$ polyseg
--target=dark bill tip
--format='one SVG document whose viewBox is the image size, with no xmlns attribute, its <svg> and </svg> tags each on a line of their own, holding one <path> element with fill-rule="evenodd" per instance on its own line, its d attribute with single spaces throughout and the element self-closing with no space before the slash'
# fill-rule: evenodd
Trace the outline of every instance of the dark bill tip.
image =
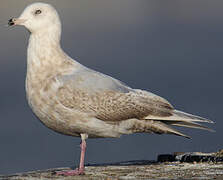
<svg viewBox="0 0 223 180">
<path fill-rule="evenodd" d="M 9 18 L 8 25 L 11 26 L 15 25 L 14 20 L 14 18 L 11 18 L 10 20 Z"/>
</svg>

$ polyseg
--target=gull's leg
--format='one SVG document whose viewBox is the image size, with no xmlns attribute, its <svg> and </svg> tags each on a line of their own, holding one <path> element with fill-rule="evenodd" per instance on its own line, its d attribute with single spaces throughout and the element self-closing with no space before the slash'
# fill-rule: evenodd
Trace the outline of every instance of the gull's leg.
<svg viewBox="0 0 223 180">
<path fill-rule="evenodd" d="M 87 138 L 82 138 L 82 134 L 81 137 L 82 141 L 80 147 L 81 145 L 81 153 L 80 160 L 79 169 L 78 169 L 81 174 L 84 174 L 84 163 L 85 155 L 86 147 L 86 143 L 85 139 Z"/>
<path fill-rule="evenodd" d="M 88 135 L 86 134 L 81 134 L 81 139 L 82 141 L 80 145 L 81 149 L 81 153 L 80 160 L 79 168 L 75 169 L 76 170 L 72 170 L 66 171 L 56 172 L 56 175 L 72 176 L 77 175 L 83 175 L 84 173 L 84 162 L 86 147 L 86 140 L 88 137 Z"/>
</svg>

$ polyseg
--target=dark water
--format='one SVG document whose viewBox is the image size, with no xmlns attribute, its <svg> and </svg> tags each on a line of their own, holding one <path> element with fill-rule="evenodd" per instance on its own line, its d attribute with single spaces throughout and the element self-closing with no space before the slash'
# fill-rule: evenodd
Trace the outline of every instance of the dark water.
<svg viewBox="0 0 223 180">
<path fill-rule="evenodd" d="M 131 87 L 149 90 L 167 99 L 178 109 L 212 119 L 217 123 L 209 126 L 218 132 L 214 133 L 198 130 L 182 129 L 184 133 L 191 135 L 193 139 L 191 140 L 169 135 L 158 135 L 140 134 L 124 136 L 119 139 L 91 139 L 87 141 L 88 145 L 86 163 L 101 163 L 131 160 L 153 160 L 160 153 L 168 153 L 176 151 L 214 151 L 222 148 L 222 136 L 223 126 L 221 115 L 223 104 L 222 99 L 223 86 L 222 82 L 223 74 L 223 53 L 222 49 L 223 43 L 223 2 L 215 0 L 210 1 L 202 0 L 189 0 L 185 1 L 169 0 L 164 1 L 158 0 L 75 0 L 67 0 L 65 1 L 45 1 L 53 4 L 59 11 L 63 24 L 62 46 L 69 55 L 85 65 L 119 79 L 126 83 Z M 79 145 L 80 139 L 61 135 L 46 128 L 34 117 L 25 100 L 24 83 L 26 68 L 26 50 L 29 34 L 23 27 L 7 28 L 1 24 L 6 23 L 9 18 L 20 15 L 26 5 L 34 1 L 20 0 L 18 5 L 12 0 L 2 0 L 0 7 L 0 94 L 0 111 L 1 115 L 0 136 L 0 174 L 5 174 L 38 169 L 69 166 L 77 165 L 79 160 Z"/>
</svg>

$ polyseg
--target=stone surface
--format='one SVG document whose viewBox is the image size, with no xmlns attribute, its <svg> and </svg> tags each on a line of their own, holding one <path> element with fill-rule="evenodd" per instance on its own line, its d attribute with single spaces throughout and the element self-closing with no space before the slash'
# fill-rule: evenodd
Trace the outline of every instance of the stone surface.
<svg viewBox="0 0 223 180">
<path fill-rule="evenodd" d="M 86 165 L 85 175 L 68 177 L 56 175 L 55 171 L 68 170 L 71 168 L 62 168 L 43 170 L 15 174 L 6 176 L 4 175 L 0 176 L 0 180 L 49 180 L 53 179 L 58 180 L 109 180 L 123 180 L 142 179 L 146 180 L 153 179 L 162 179 L 168 180 L 173 179 L 190 180 L 197 179 L 201 180 L 206 179 L 212 179 L 223 180 L 223 164 L 222 160 L 223 156 L 223 150 L 219 150 L 221 151 L 211 153 L 193 152 L 184 152 L 169 154 L 162 154 L 158 156 L 158 161 L 141 160 L 121 162 L 105 164 L 90 164 Z M 190 159 L 190 163 L 181 161 L 186 157 Z M 205 158 L 205 162 L 203 161 Z"/>
<path fill-rule="evenodd" d="M 60 176 L 55 175 L 55 171 L 70 169 L 68 168 L 51 169 L 47 170 L 30 172 L 17 174 L 8 176 L 0 176 L 0 179 L 21 180 L 37 180 L 41 179 L 48 180 L 52 179 L 71 180 L 85 180 L 89 179 L 100 180 L 120 180 L 143 179 L 193 179 L 223 179 L 223 163 L 184 163 L 176 162 L 158 163 L 152 162 L 145 165 L 119 165 L 97 166 L 87 166 L 85 175 L 79 176 L 68 177 Z"/>
</svg>

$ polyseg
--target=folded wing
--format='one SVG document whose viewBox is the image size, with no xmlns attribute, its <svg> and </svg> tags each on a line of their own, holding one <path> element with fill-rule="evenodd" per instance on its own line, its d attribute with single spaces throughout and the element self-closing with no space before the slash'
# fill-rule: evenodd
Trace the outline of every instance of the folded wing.
<svg viewBox="0 0 223 180">
<path fill-rule="evenodd" d="M 142 90 L 132 89 L 119 81 L 106 75 L 88 69 L 84 69 L 80 71 L 69 75 L 57 77 L 57 79 L 61 82 L 61 86 L 58 90 L 57 95 L 58 99 L 65 107 L 86 113 L 103 121 L 112 122 L 116 123 L 130 119 L 147 120 L 146 122 L 150 123 L 150 122 L 159 127 L 170 130 L 173 134 L 184 135 L 170 127 L 169 125 L 210 130 L 210 129 L 196 122 L 206 122 L 211 123 L 212 121 L 204 118 L 179 111 L 174 109 L 170 103 L 164 99 L 152 93 Z M 150 129 L 156 133 L 160 133 L 154 130 Z"/>
</svg>

